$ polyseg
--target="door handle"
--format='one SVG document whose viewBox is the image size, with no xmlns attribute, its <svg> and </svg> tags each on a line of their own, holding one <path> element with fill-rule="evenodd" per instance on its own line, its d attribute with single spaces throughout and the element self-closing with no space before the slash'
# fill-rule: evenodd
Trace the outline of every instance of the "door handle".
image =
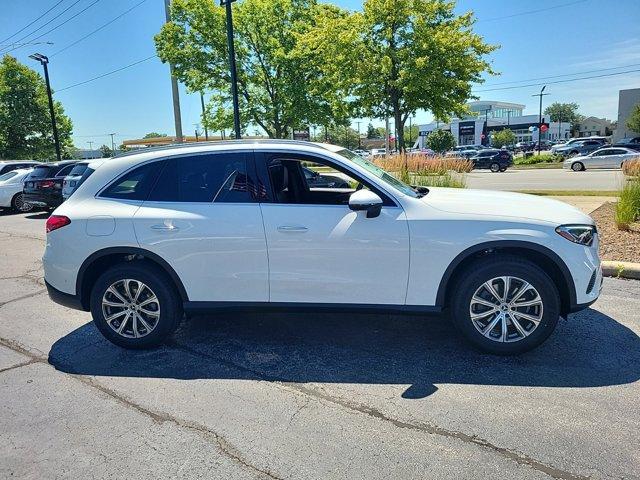
<svg viewBox="0 0 640 480">
<path fill-rule="evenodd" d="M 168 232 L 175 231 L 179 230 L 179 228 L 171 224 L 158 224 L 151 226 L 151 229 L 158 231 L 164 231 Z"/>
<path fill-rule="evenodd" d="M 308 228 L 304 226 L 300 226 L 282 225 L 284 226 L 279 226 L 278 225 L 277 230 L 283 232 L 305 232 L 309 229 Z"/>
</svg>

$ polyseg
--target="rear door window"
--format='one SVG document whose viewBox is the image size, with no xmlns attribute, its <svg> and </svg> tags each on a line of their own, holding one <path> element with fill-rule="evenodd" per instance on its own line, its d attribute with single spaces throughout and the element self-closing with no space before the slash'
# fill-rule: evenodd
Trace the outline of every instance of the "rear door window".
<svg viewBox="0 0 640 480">
<path fill-rule="evenodd" d="M 169 159 L 165 168 L 148 198 L 149 201 L 172 202 L 196 202 L 209 203 L 213 202 L 226 203 L 249 203 L 254 201 L 252 184 L 247 171 L 246 153 L 238 152 L 187 156 Z"/>
</svg>

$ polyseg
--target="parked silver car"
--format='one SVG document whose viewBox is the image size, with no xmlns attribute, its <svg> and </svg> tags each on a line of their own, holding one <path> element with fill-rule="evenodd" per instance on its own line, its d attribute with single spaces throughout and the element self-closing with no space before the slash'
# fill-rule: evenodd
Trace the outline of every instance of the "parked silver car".
<svg viewBox="0 0 640 480">
<path fill-rule="evenodd" d="M 566 159 L 563 164 L 563 169 L 570 169 L 574 171 L 582 171 L 588 169 L 602 168 L 605 169 L 615 169 L 622 168 L 622 164 L 626 161 L 631 159 L 640 158 L 640 153 L 631 149 L 622 147 L 606 147 L 597 150 L 587 155 L 580 156 L 576 156 Z"/>
</svg>

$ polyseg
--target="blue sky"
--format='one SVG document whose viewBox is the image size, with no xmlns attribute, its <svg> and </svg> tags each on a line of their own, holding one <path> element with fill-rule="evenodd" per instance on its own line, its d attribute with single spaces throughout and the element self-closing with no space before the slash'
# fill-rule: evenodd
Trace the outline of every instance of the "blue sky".
<svg viewBox="0 0 640 480">
<path fill-rule="evenodd" d="M 26 46 L 10 53 L 40 71 L 40 66 L 27 57 L 35 51 L 51 56 L 50 71 L 52 86 L 74 123 L 75 146 L 86 148 L 91 140 L 95 147 L 111 141 L 108 133 L 115 132 L 118 143 L 127 138 L 136 138 L 150 131 L 174 134 L 168 67 L 155 58 L 102 79 L 66 90 L 62 89 L 155 54 L 152 38 L 164 21 L 163 0 L 148 0 L 94 35 L 56 55 L 56 52 L 137 4 L 142 0 L 64 0 L 44 18 L 2 44 L 14 42 L 42 25 L 40 30 L 24 40 L 29 41 L 82 10 L 86 10 L 58 29 L 35 40 L 55 43 Z M 530 96 L 540 90 L 538 86 L 490 91 L 483 90 L 541 83 L 545 80 L 519 81 L 569 74 L 598 75 L 640 69 L 640 0 L 540 0 L 533 2 L 522 0 L 460 0 L 455 8 L 460 12 L 473 10 L 478 20 L 475 30 L 489 42 L 502 45 L 491 57 L 494 68 L 502 74 L 475 88 L 480 99 L 507 101 L 526 104 L 525 113 L 537 113 L 537 101 Z M 640 87 L 640 72 L 548 85 L 546 101 L 577 102 L 583 114 L 616 118 L 618 89 Z M 0 40 L 4 40 L 56 4 L 60 0 L 43 0 L 17 1 L 1 0 Z M 190 135 L 199 121 L 199 95 L 188 94 L 181 88 L 183 130 Z M 360 9 L 361 1 L 340 0 L 334 2 L 349 9 Z M 422 123 L 431 119 L 429 112 L 418 112 L 417 120 Z M 67 13 L 52 21 L 46 21 L 69 6 Z M 562 76 L 547 81 L 566 80 L 576 76 Z"/>
</svg>

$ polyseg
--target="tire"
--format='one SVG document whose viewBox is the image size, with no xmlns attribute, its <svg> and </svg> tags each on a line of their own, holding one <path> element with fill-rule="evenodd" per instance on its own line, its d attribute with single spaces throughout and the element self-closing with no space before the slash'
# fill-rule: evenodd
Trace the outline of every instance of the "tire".
<svg viewBox="0 0 640 480">
<path fill-rule="evenodd" d="M 494 162 L 494 163 L 491 164 L 490 167 L 491 172 L 496 173 L 500 171 L 500 166 L 499 164 Z"/>
<path fill-rule="evenodd" d="M 502 167 L 501 169 L 500 167 L 500 172 L 502 173 L 506 172 L 507 168 L 508 167 Z"/>
<path fill-rule="evenodd" d="M 131 349 L 144 349 L 158 346 L 174 333 L 182 320 L 183 314 L 180 298 L 169 277 L 159 268 L 139 262 L 119 264 L 108 270 L 98 278 L 91 292 L 90 305 L 94 323 L 103 335 L 111 342 L 121 347 Z M 129 288 L 130 296 L 126 295 L 125 280 Z M 139 297 L 137 301 L 130 301 L 135 297 Z M 113 295 L 113 289 L 119 296 Z M 114 306 L 121 303 L 122 307 Z M 110 305 L 104 305 L 104 300 Z M 111 317 L 109 323 L 106 317 Z"/>
<path fill-rule="evenodd" d="M 488 353 L 500 355 L 514 355 L 526 352 L 538 346 L 546 340 L 556 327 L 560 313 L 560 300 L 557 288 L 551 278 L 533 262 L 509 255 L 496 255 L 476 261 L 460 276 L 451 299 L 452 320 L 465 339 L 478 349 Z M 507 302 L 493 301 L 494 297 L 484 284 L 490 282 L 497 294 L 503 297 L 505 282 L 508 276 L 510 287 Z M 527 303 L 539 302 L 529 306 L 513 306 L 514 299 L 519 303 Z M 500 306 L 492 313 L 487 313 L 494 307 L 484 306 L 488 303 Z M 539 321 L 534 323 L 523 316 Z M 477 303 L 477 298 L 486 303 Z M 506 325 L 506 336 L 502 333 Z M 476 318 L 472 320 L 472 312 Z"/>
<path fill-rule="evenodd" d="M 23 193 L 17 193 L 13 198 L 11 204 L 12 210 L 16 212 L 25 213 L 29 212 L 33 209 L 33 205 L 29 203 L 25 203 L 23 200 Z"/>
<path fill-rule="evenodd" d="M 585 169 L 584 165 L 580 162 L 576 162 L 571 165 L 571 169 L 576 172 L 582 171 L 586 170 Z"/>
</svg>

